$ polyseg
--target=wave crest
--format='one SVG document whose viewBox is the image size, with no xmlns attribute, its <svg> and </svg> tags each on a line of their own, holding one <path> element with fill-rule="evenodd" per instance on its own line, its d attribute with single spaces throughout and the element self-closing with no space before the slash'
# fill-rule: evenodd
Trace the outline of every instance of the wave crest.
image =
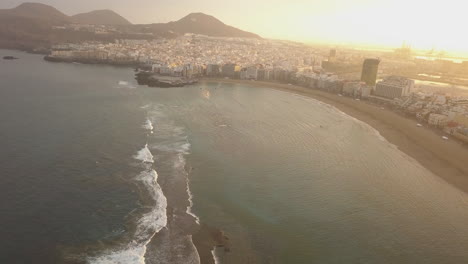
<svg viewBox="0 0 468 264">
<path fill-rule="evenodd" d="M 158 182 L 158 173 L 148 165 L 147 168 L 136 177 L 136 181 L 142 183 L 152 201 L 152 205 L 144 207 L 148 212 L 143 214 L 138 220 L 135 232 L 132 241 L 121 249 L 106 252 L 97 257 L 88 258 L 88 262 L 94 264 L 115 264 L 119 263 L 126 264 L 144 264 L 147 246 L 151 241 L 155 234 L 167 225 L 167 200 Z M 153 163 L 153 157 L 146 143 L 144 148 L 138 152 L 135 158 L 146 163 Z"/>
</svg>

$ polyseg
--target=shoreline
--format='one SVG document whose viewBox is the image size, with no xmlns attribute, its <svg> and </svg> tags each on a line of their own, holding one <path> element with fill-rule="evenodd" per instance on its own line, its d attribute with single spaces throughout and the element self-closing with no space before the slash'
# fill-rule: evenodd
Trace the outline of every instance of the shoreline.
<svg viewBox="0 0 468 264">
<path fill-rule="evenodd" d="M 390 110 L 382 109 L 378 106 L 329 93 L 319 90 L 292 85 L 270 82 L 250 81 L 207 78 L 201 78 L 200 83 L 208 82 L 238 84 L 243 84 L 255 87 L 271 88 L 312 98 L 333 106 L 345 113 L 372 126 L 389 142 L 397 146 L 399 150 L 407 154 L 441 179 L 461 190 L 468 193 L 468 149 L 453 140 L 445 141 L 431 129 L 416 127 L 416 121 L 402 116 Z M 212 227 L 203 226 L 191 229 L 193 241 L 203 262 L 201 263 L 215 263 L 211 251 L 213 247 L 222 243 L 217 239 L 223 231 Z M 155 242 L 148 244 L 148 248 L 157 246 Z"/>
<path fill-rule="evenodd" d="M 19 52 L 24 52 L 30 54 L 43 55 L 44 57 L 43 59 L 50 62 L 65 63 L 71 63 L 75 62 L 84 64 L 97 65 L 104 65 L 120 67 L 127 67 L 132 68 L 140 66 L 138 63 L 124 63 L 122 64 L 118 63 L 114 63 L 106 61 L 96 61 L 84 59 L 83 60 L 77 59 L 50 58 L 48 49 L 36 49 L 26 48 L 22 49 L 20 48 L 0 47 L 0 50 L 7 50 Z M 409 75 L 408 78 L 413 79 L 419 81 L 431 82 L 443 84 L 449 86 L 459 86 L 468 87 L 468 83 L 446 80 L 435 79 L 418 76 Z"/>
<path fill-rule="evenodd" d="M 142 66 L 142 64 L 135 62 L 129 62 L 125 61 L 121 62 L 112 62 L 105 60 L 85 59 L 69 58 L 71 59 L 63 58 L 58 58 L 47 55 L 43 57 L 44 62 L 45 61 L 55 63 L 76 63 L 92 65 L 105 65 L 118 67 L 127 68 L 134 68 Z"/>
<path fill-rule="evenodd" d="M 243 84 L 255 87 L 272 88 L 277 90 L 289 92 L 315 99 L 335 107 L 348 115 L 366 123 L 378 131 L 387 141 L 396 146 L 401 151 L 414 159 L 427 169 L 440 178 L 463 192 L 468 193 L 468 149 L 457 141 L 451 140 L 444 140 L 434 131 L 427 126 L 421 127 L 416 127 L 416 121 L 387 109 L 383 109 L 379 106 L 345 97 L 319 90 L 292 85 L 269 82 L 208 78 L 200 79 L 200 83 L 207 82 L 211 82 L 235 84 Z"/>
</svg>

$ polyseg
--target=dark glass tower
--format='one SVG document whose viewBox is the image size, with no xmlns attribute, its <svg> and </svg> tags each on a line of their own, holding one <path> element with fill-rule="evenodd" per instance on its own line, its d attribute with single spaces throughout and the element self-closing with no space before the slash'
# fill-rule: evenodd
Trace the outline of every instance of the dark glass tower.
<svg viewBox="0 0 468 264">
<path fill-rule="evenodd" d="M 378 70 L 378 66 L 380 62 L 380 59 L 365 59 L 363 65 L 361 79 L 361 81 L 365 82 L 367 85 L 374 86 L 376 83 Z"/>
</svg>

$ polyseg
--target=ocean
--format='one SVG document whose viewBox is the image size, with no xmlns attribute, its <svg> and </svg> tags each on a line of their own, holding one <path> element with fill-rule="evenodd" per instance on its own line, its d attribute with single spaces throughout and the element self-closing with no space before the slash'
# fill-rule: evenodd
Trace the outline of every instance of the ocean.
<svg viewBox="0 0 468 264">
<path fill-rule="evenodd" d="M 245 85 L 204 82 L 185 88 L 160 89 L 137 86 L 132 69 L 107 66 L 44 62 L 41 56 L 0 49 L 0 56 L 13 55 L 20 60 L 0 62 L 0 263 L 200 263 L 200 255 L 191 235 L 202 225 L 220 229 L 229 240 L 229 252 L 218 246 L 212 249 L 218 263 L 464 263 L 468 260 L 468 196 L 445 182 L 388 142 L 370 126 L 316 100 L 276 90 Z"/>
</svg>

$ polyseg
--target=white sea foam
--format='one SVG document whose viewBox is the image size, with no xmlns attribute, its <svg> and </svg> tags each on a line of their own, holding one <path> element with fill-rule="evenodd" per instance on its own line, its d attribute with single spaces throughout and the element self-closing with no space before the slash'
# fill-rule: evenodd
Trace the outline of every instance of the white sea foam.
<svg viewBox="0 0 468 264">
<path fill-rule="evenodd" d="M 143 162 L 144 163 L 154 163 L 154 158 L 151 152 L 148 147 L 148 144 L 146 144 L 144 148 L 143 148 L 139 151 L 138 152 L 134 157 L 134 158 Z"/>
<path fill-rule="evenodd" d="M 189 197 L 188 199 L 189 203 L 189 204 L 186 209 L 186 213 L 192 216 L 195 220 L 197 224 L 200 224 L 200 219 L 192 212 L 193 202 L 193 195 L 189 187 L 190 183 L 188 176 L 188 174 L 185 169 L 185 165 L 186 163 L 183 153 L 179 153 L 178 156 L 178 164 L 177 162 L 175 166 L 180 167 L 183 171 L 187 178 L 186 179 L 186 191 Z"/>
<path fill-rule="evenodd" d="M 119 88 L 125 88 L 132 89 L 137 88 L 135 87 L 137 86 L 133 85 L 127 81 L 120 81 L 118 82 Z"/>
<path fill-rule="evenodd" d="M 217 255 L 216 250 L 217 252 L 217 247 L 215 246 L 211 251 L 214 261 L 215 264 L 220 264 L 221 262 L 218 256 Z"/>
<path fill-rule="evenodd" d="M 119 263 L 126 264 L 144 264 L 147 247 L 154 235 L 167 225 L 167 216 L 166 212 L 167 204 L 167 200 L 162 191 L 162 190 L 157 181 L 158 176 L 156 170 L 145 170 L 135 179 L 142 182 L 147 189 L 148 193 L 155 201 L 155 205 L 151 207 L 149 212 L 146 213 L 138 220 L 136 230 L 132 240 L 128 245 L 121 249 L 106 252 L 100 256 L 94 257 L 88 259 L 89 263 L 94 264 L 115 264 Z"/>
<path fill-rule="evenodd" d="M 106 255 L 88 259 L 89 263 L 94 264 L 114 264 L 118 263 L 127 264 L 136 263 L 140 264 L 141 263 L 145 263 L 144 256 L 146 252 L 146 247 L 140 246 L 135 247 L 129 247 L 126 249 L 120 251 L 112 252 L 105 254 Z"/>
<path fill-rule="evenodd" d="M 167 225 L 167 201 L 157 181 L 158 176 L 156 171 L 152 169 L 155 158 L 153 156 L 152 151 L 157 149 L 157 158 L 162 157 L 163 162 L 169 161 L 174 167 L 174 172 L 180 181 L 185 180 L 189 203 L 186 209 L 186 213 L 192 216 L 198 225 L 200 219 L 192 212 L 193 200 L 193 196 L 189 188 L 189 183 L 188 174 L 185 168 L 186 164 L 185 155 L 190 153 L 190 144 L 183 128 L 174 124 L 157 105 L 146 105 L 141 108 L 148 111 L 148 118 L 143 125 L 143 128 L 154 132 L 150 139 L 150 144 L 146 144 L 142 149 L 137 152 L 134 158 L 142 163 L 138 165 L 146 169 L 136 177 L 136 180 L 146 186 L 148 195 L 153 198 L 155 202 L 148 212 L 143 215 L 137 220 L 135 232 L 132 236 L 133 241 L 124 247 L 105 252 L 98 257 L 88 259 L 91 264 L 112 264 L 117 263 L 134 264 L 145 264 L 145 256 L 147 247 L 154 235 Z M 196 248 L 190 238 L 190 242 L 193 247 L 190 257 L 193 258 L 191 262 L 180 262 L 183 258 L 177 260 L 173 263 L 200 263 L 200 259 Z M 153 126 L 153 122 L 157 122 L 158 126 Z M 159 165 L 168 164 L 163 163 Z"/>
<path fill-rule="evenodd" d="M 186 209 L 187 214 L 192 215 L 190 216 L 194 217 L 195 221 L 199 226 L 200 224 L 200 220 L 198 216 L 194 214 L 192 210 L 193 204 L 193 196 L 190 190 L 189 186 L 189 182 L 187 179 L 187 188 L 186 190 L 189 196 L 188 201 L 189 199 L 189 206 L 187 206 L 187 211 Z"/>
<path fill-rule="evenodd" d="M 147 106 L 147 109 L 152 109 L 148 112 L 152 118 L 158 122 L 158 127 L 157 136 L 161 136 L 164 140 L 160 143 L 151 146 L 151 148 L 162 152 L 173 153 L 177 154 L 177 160 L 174 161 L 174 165 L 179 173 L 184 175 L 186 178 L 186 189 L 188 196 L 189 205 L 186 210 L 187 214 L 193 216 L 197 224 L 201 223 L 199 219 L 192 211 L 193 203 L 193 195 L 190 190 L 189 186 L 190 182 L 188 177 L 188 173 L 185 169 L 186 161 L 184 155 L 190 154 L 191 145 L 189 142 L 183 127 L 177 126 L 173 124 L 172 120 L 168 120 L 162 111 L 160 111 L 161 106 L 156 105 L 151 108 Z"/>
<path fill-rule="evenodd" d="M 156 202 L 151 211 L 139 219 L 136 233 L 137 237 L 144 236 L 148 232 L 153 232 L 153 235 L 163 228 L 167 223 L 166 209 L 167 205 L 167 200 L 162 191 L 162 190 L 157 181 L 158 175 L 155 170 L 149 170 L 141 173 L 136 179 L 141 182 L 146 186 L 148 193 L 153 199 Z"/>
<path fill-rule="evenodd" d="M 168 152 L 172 152 L 184 154 L 190 154 L 190 147 L 191 147 L 190 143 L 186 142 L 180 143 L 182 142 L 176 142 L 172 143 L 169 143 L 157 144 L 153 146 L 152 145 L 152 149 L 156 149 L 156 150 Z"/>
<path fill-rule="evenodd" d="M 175 125 L 173 120 L 169 119 L 164 113 L 162 108 L 166 108 L 168 106 L 160 105 L 153 105 L 152 107 L 148 107 L 148 113 L 153 121 L 157 122 L 158 126 L 156 127 L 154 139 L 158 139 L 156 144 L 151 144 L 151 150 L 158 150 L 158 157 L 162 152 L 162 155 L 167 154 L 175 158 L 171 161 L 174 168 L 174 172 L 179 176 L 183 176 L 178 180 L 184 180 L 186 185 L 186 190 L 188 197 L 188 204 L 186 208 L 186 213 L 192 216 L 197 224 L 201 224 L 199 218 L 192 212 L 193 202 L 193 195 L 191 192 L 190 187 L 189 174 L 186 169 L 186 162 L 185 155 L 189 155 L 191 146 L 184 128 L 180 126 Z M 196 255 L 198 261 L 193 263 L 200 263 L 198 253 L 194 245 L 194 256 Z"/>
<path fill-rule="evenodd" d="M 154 129 L 152 121 L 149 119 L 148 118 L 143 126 L 143 128 L 147 129 L 148 130 L 149 130 L 152 134 Z"/>
</svg>

